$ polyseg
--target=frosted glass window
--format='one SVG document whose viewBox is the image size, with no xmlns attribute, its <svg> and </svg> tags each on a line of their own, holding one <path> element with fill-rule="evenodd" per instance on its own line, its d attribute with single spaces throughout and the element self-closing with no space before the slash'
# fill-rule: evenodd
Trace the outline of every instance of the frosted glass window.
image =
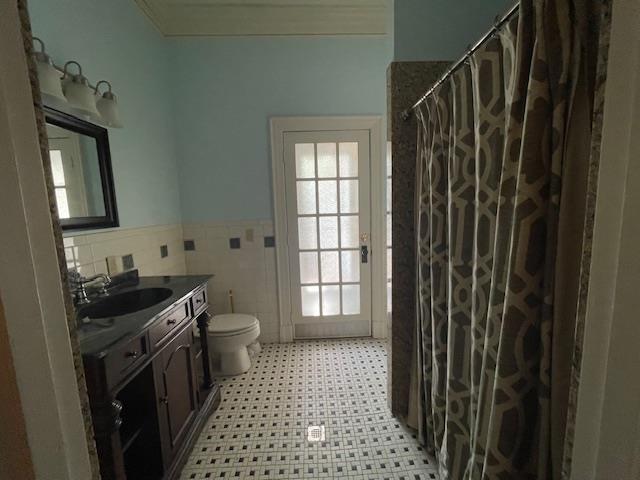
<svg viewBox="0 0 640 480">
<path fill-rule="evenodd" d="M 329 217 L 319 217 L 320 239 L 320 247 L 323 249 L 329 249 L 338 248 L 338 225 L 336 216 Z"/>
<path fill-rule="evenodd" d="M 387 282 L 387 312 L 392 312 L 392 286 L 391 282 Z"/>
<path fill-rule="evenodd" d="M 392 249 L 387 248 L 387 279 L 391 281 L 392 275 Z"/>
<path fill-rule="evenodd" d="M 298 214 L 312 214 L 316 213 L 316 200 L 315 181 L 297 181 L 297 196 Z"/>
<path fill-rule="evenodd" d="M 390 178 L 388 178 L 386 182 L 387 184 L 386 198 L 387 208 L 387 212 L 391 212 L 392 210 L 392 182 Z"/>
<path fill-rule="evenodd" d="M 318 181 L 318 191 L 319 213 L 326 214 L 337 213 L 337 181 L 333 180 Z"/>
<path fill-rule="evenodd" d="M 344 142 L 339 144 L 339 168 L 341 177 L 358 177 L 358 142 Z"/>
<path fill-rule="evenodd" d="M 319 286 L 306 286 L 301 288 L 302 316 L 320 316 L 320 309 Z"/>
<path fill-rule="evenodd" d="M 65 186 L 65 180 L 61 152 L 60 150 L 50 150 L 50 156 L 52 172 L 54 186 Z"/>
<path fill-rule="evenodd" d="M 321 273 L 322 283 L 340 283 L 339 260 L 339 252 L 335 251 L 327 251 L 325 252 L 321 252 Z"/>
<path fill-rule="evenodd" d="M 315 217 L 299 217 L 298 222 L 299 250 L 317 249 L 317 221 Z"/>
<path fill-rule="evenodd" d="M 357 248 L 359 245 L 359 224 L 357 216 L 340 216 L 341 228 L 341 248 Z"/>
<path fill-rule="evenodd" d="M 59 218 L 64 219 L 70 218 L 69 205 L 68 203 L 67 192 L 65 188 L 55 188 L 56 201 L 57 205 Z"/>
<path fill-rule="evenodd" d="M 315 252 L 302 252 L 299 254 L 300 258 L 300 279 L 302 284 L 319 283 L 318 268 L 318 254 Z"/>
<path fill-rule="evenodd" d="M 336 285 L 330 286 L 322 286 L 322 312 L 323 316 L 338 315 L 340 314 L 340 287 Z"/>
<path fill-rule="evenodd" d="M 295 147 L 296 174 L 297 178 L 315 178 L 315 172 L 314 144 L 296 144 Z"/>
<path fill-rule="evenodd" d="M 342 310 L 343 314 L 348 315 L 356 315 L 360 313 L 360 285 L 342 285 Z"/>
<path fill-rule="evenodd" d="M 387 232 L 386 230 L 387 236 L 386 240 L 387 242 L 387 246 L 391 246 L 392 244 L 392 219 L 391 215 L 387 215 L 386 217 L 387 227 Z"/>
<path fill-rule="evenodd" d="M 358 213 L 359 209 L 358 186 L 358 180 L 340 180 L 340 213 Z"/>
<path fill-rule="evenodd" d="M 360 274 L 359 251 L 342 251 L 341 254 L 342 282 L 359 282 L 360 278 Z"/>
<path fill-rule="evenodd" d="M 317 143 L 318 171 L 318 178 L 337 177 L 336 156 L 336 143 Z"/>
</svg>

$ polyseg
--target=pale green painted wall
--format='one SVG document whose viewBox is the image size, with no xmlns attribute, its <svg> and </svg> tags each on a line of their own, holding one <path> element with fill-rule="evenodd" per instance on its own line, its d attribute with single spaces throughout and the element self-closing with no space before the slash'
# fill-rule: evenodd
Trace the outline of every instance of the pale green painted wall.
<svg viewBox="0 0 640 480">
<path fill-rule="evenodd" d="M 118 93 L 125 129 L 109 130 L 119 208 L 122 226 L 147 225 L 180 221 L 209 221 L 272 218 L 272 203 L 268 117 L 295 115 L 386 115 L 386 68 L 395 56 L 395 60 L 426 60 L 457 59 L 467 46 L 488 30 L 494 16 L 510 7 L 510 0 L 396 0 L 389 35 L 366 37 L 228 37 L 163 39 L 131 0 L 58 0 L 55 4 L 46 0 L 29 1 L 34 33 L 42 37 L 56 61 L 78 59 L 91 80 L 110 79 Z"/>
<path fill-rule="evenodd" d="M 268 119 L 272 116 L 317 115 L 359 115 L 372 114 L 384 116 L 386 108 L 386 69 L 392 58 L 391 36 L 362 38 L 346 37 L 331 38 L 265 37 L 190 39 L 171 40 L 171 49 L 176 109 L 178 144 L 181 166 L 180 186 L 184 221 L 261 219 L 272 217 L 270 141 Z"/>
<path fill-rule="evenodd" d="M 473 44 L 490 29 L 495 17 L 504 13 L 515 4 L 515 0 L 394 0 L 394 61 L 456 60 L 462 56 L 468 45 Z"/>
<path fill-rule="evenodd" d="M 126 227 L 180 222 L 180 207 L 174 125 L 171 111 L 169 69 L 166 41 L 139 10 L 132 0 L 29 0 L 29 7 L 33 32 L 46 43 L 47 49 L 57 63 L 76 59 L 83 67 L 85 75 L 93 82 L 103 79 L 111 81 L 118 97 L 124 128 L 108 130 L 121 226 Z"/>
</svg>

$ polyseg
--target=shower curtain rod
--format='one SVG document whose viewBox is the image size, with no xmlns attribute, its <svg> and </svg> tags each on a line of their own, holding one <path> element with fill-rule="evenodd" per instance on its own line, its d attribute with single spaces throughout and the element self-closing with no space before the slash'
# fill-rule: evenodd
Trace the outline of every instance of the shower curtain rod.
<svg viewBox="0 0 640 480">
<path fill-rule="evenodd" d="M 403 120 L 408 120 L 415 109 L 440 85 L 454 72 L 474 53 L 489 39 L 507 22 L 519 11 L 519 1 L 501 18 L 496 17 L 496 21 L 493 27 L 478 41 L 472 46 L 468 48 L 467 52 L 451 67 L 446 71 L 443 75 L 415 104 L 403 111 L 401 115 Z"/>
</svg>

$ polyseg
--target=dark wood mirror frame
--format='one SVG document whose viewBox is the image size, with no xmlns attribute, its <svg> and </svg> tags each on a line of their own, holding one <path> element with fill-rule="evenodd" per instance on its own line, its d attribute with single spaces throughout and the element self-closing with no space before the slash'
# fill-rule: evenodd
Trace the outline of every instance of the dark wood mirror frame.
<svg viewBox="0 0 640 480">
<path fill-rule="evenodd" d="M 111 228 L 119 226 L 114 184 L 108 137 L 108 131 L 102 127 L 49 107 L 44 107 L 46 123 L 84 135 L 94 138 L 96 142 L 105 211 L 105 216 L 74 217 L 59 220 L 62 229 L 66 231 L 73 230 Z"/>
</svg>

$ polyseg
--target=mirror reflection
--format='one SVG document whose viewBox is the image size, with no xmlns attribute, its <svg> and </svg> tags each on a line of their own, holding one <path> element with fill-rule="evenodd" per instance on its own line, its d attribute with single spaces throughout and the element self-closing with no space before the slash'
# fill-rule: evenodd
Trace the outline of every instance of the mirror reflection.
<svg viewBox="0 0 640 480">
<path fill-rule="evenodd" d="M 97 142 L 95 138 L 65 129 L 51 124 L 47 124 L 47 132 L 52 173 L 59 215 L 62 220 L 77 217 L 100 217 L 105 215 L 105 207 L 100 170 Z"/>
</svg>

